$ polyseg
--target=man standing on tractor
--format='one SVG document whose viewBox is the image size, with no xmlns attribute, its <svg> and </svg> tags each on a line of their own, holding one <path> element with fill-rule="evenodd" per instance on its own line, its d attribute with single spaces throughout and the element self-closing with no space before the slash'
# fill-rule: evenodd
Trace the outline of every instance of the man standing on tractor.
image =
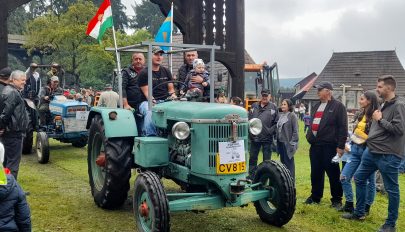
<svg viewBox="0 0 405 232">
<path fill-rule="evenodd" d="M 37 106 L 39 102 L 39 93 L 42 85 L 40 76 L 38 72 L 36 70 L 39 66 L 35 63 L 31 63 L 30 67 L 27 69 L 26 73 L 27 81 L 26 79 L 26 84 L 23 91 L 23 97 L 31 100 L 34 101 L 35 105 Z"/>
<path fill-rule="evenodd" d="M 270 102 L 271 96 L 271 92 L 267 89 L 263 89 L 261 92 L 261 99 L 259 102 L 253 103 L 249 112 L 249 120 L 253 118 L 257 118 L 261 120 L 263 125 L 262 132 L 258 135 L 255 136 L 253 135 L 250 136 L 251 142 L 249 164 L 249 178 L 253 179 L 256 170 L 258 155 L 261 148 L 262 148 L 263 157 L 263 161 L 271 159 L 271 154 L 272 150 L 271 148 L 273 141 L 273 135 L 275 135 L 276 131 L 278 112 L 278 108 L 274 103 Z"/>
<path fill-rule="evenodd" d="M 10 170 L 12 175 L 17 179 L 22 152 L 22 139 L 28 124 L 28 116 L 25 108 L 25 104 L 20 92 L 24 89 L 26 78 L 25 73 L 19 70 L 13 71 L 10 76 L 10 82 L 3 90 L 1 96 L 3 103 L 3 108 L 0 114 L 0 133 L 5 149 L 5 155 L 4 166 Z"/>
<path fill-rule="evenodd" d="M 40 126 L 42 127 L 47 125 L 47 123 L 50 119 L 50 113 L 49 104 L 53 97 L 53 96 L 57 95 L 61 95 L 63 94 L 63 90 L 59 86 L 59 78 L 56 76 L 52 76 L 50 79 L 50 83 L 46 86 L 43 87 L 40 92 L 40 101 L 38 109 L 40 120 Z"/>
<path fill-rule="evenodd" d="M 136 52 L 132 54 L 132 62 L 129 67 L 122 70 L 122 89 L 123 107 L 126 109 L 138 109 L 138 106 L 141 102 L 141 97 L 142 93 L 138 84 L 138 78 L 137 76 L 145 66 L 145 58 L 143 53 Z"/>
<path fill-rule="evenodd" d="M 138 84 L 143 94 L 142 97 L 142 102 L 139 107 L 139 111 L 143 116 L 144 121 L 142 125 L 142 134 L 145 136 L 156 136 L 157 132 L 156 128 L 152 120 L 152 112 L 150 108 L 149 110 L 148 103 L 149 90 L 148 87 L 148 68 L 152 68 L 152 77 L 153 87 L 152 100 L 154 104 L 160 103 L 169 97 L 175 98 L 177 97 L 174 88 L 173 83 L 162 84 L 165 82 L 171 81 L 173 80 L 171 72 L 166 68 L 161 65 L 163 61 L 163 55 L 165 52 L 159 47 L 153 47 L 152 51 L 153 55 L 152 60 L 152 67 L 147 67 L 142 70 L 139 74 Z"/>
<path fill-rule="evenodd" d="M 188 51 L 184 53 L 184 64 L 180 66 L 179 70 L 178 71 L 178 76 L 177 80 L 184 83 L 188 74 L 193 68 L 193 63 L 195 59 L 198 59 L 198 55 L 197 51 Z M 198 76 L 194 76 L 191 78 L 191 82 L 194 83 L 202 84 L 204 81 L 204 79 L 202 77 Z M 178 84 L 176 88 L 179 90 L 183 87 L 179 85 Z M 174 79 L 176 79 L 175 76 Z"/>
<path fill-rule="evenodd" d="M 47 84 L 49 84 L 51 80 L 50 81 L 51 77 L 55 76 L 60 77 L 62 78 L 64 75 L 64 71 L 61 66 L 57 63 L 53 62 L 51 65 L 51 69 L 47 74 L 48 78 L 47 80 Z"/>
</svg>

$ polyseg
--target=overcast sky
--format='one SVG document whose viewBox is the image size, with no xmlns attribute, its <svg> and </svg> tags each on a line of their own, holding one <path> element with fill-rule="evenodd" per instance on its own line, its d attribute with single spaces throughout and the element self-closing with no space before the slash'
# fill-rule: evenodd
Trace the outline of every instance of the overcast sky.
<svg viewBox="0 0 405 232">
<path fill-rule="evenodd" d="M 320 73 L 330 58 L 333 52 L 395 50 L 403 66 L 405 62 L 405 0 L 399 0 L 275 0 L 245 0 L 245 47 L 257 64 L 265 61 L 269 63 L 278 62 L 280 77 L 285 78 L 304 77 L 313 72 Z M 140 0 L 122 0 L 128 11 L 128 15 L 134 15 L 131 5 Z"/>
</svg>

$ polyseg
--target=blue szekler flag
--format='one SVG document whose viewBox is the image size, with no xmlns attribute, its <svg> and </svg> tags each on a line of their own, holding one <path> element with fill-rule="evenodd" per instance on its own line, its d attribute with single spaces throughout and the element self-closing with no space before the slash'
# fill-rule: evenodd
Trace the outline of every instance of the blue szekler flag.
<svg viewBox="0 0 405 232">
<path fill-rule="evenodd" d="M 172 10 L 170 10 L 165 20 L 158 31 L 155 37 L 155 42 L 165 42 L 169 43 L 171 42 L 172 26 Z M 162 45 L 161 49 L 165 51 L 167 51 L 170 49 L 167 47 L 163 47 Z"/>
</svg>

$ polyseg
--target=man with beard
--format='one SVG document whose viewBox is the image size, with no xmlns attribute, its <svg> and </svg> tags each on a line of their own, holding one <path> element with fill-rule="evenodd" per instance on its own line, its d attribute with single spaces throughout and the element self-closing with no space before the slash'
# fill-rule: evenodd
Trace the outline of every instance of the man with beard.
<svg viewBox="0 0 405 232">
<path fill-rule="evenodd" d="M 396 95 L 395 91 L 397 83 L 392 75 L 383 75 L 378 78 L 376 92 L 384 101 L 379 110 L 374 111 L 368 137 L 366 141 L 367 147 L 364 152 L 362 158 L 361 163 L 354 175 L 356 187 L 356 207 L 353 213 L 342 214 L 342 218 L 361 221 L 365 219 L 365 206 L 367 179 L 377 170 L 379 170 L 384 181 L 384 185 L 385 189 L 388 194 L 388 216 L 385 222 L 378 231 L 383 232 L 389 232 L 396 231 L 396 222 L 398 218 L 398 214 L 400 199 L 398 176 L 398 172 L 401 162 L 405 157 L 405 151 L 404 147 L 405 141 L 405 99 Z"/>
</svg>

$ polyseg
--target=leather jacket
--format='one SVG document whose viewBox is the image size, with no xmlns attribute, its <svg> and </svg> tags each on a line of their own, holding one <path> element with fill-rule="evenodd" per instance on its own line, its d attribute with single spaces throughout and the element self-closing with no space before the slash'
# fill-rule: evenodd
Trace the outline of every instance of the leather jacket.
<svg viewBox="0 0 405 232">
<path fill-rule="evenodd" d="M 11 84 L 6 86 L 3 90 L 2 95 L 3 104 L 4 108 L 0 115 L 0 129 L 6 129 L 3 136 L 8 137 L 20 137 L 25 131 L 28 125 L 28 116 L 26 111 L 25 104 L 20 92 Z"/>
</svg>

